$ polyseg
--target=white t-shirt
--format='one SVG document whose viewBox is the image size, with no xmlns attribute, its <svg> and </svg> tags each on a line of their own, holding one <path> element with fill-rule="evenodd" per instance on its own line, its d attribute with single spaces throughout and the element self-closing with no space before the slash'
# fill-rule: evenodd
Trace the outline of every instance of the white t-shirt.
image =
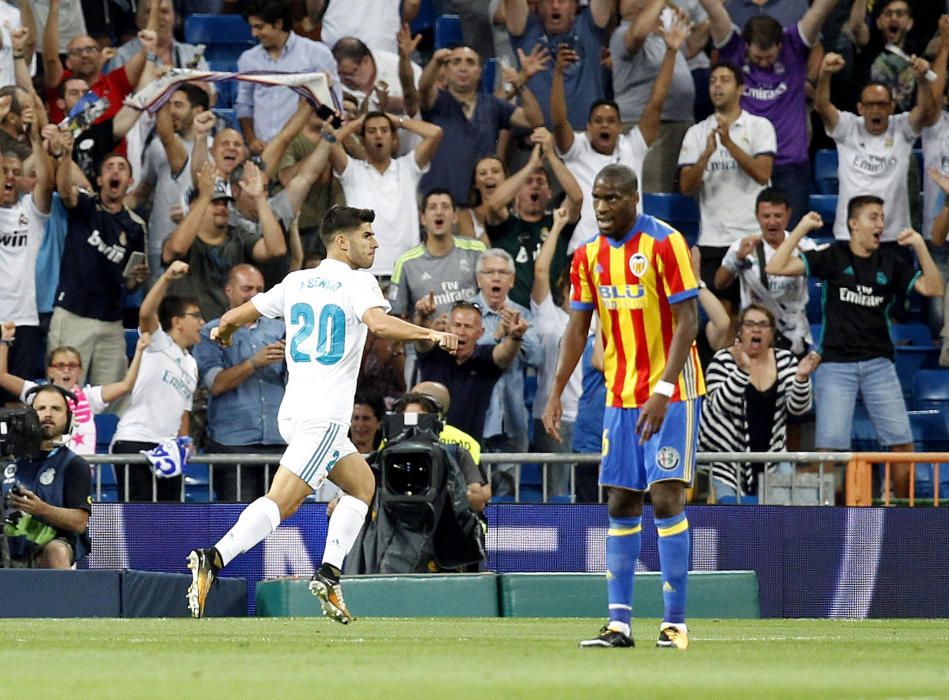
<svg viewBox="0 0 949 700">
<path fill-rule="evenodd" d="M 91 386 L 87 385 L 83 387 L 77 385 L 69 390 L 78 398 L 76 402 L 69 401 L 69 407 L 72 414 L 72 428 L 64 443 L 71 451 L 81 455 L 94 454 L 96 449 L 96 427 L 93 416 L 104 412 L 109 404 L 102 399 L 102 386 Z M 25 381 L 19 399 L 25 403 L 28 392 L 39 385 L 35 382 Z"/>
<path fill-rule="evenodd" d="M 532 320 L 540 338 L 545 360 L 537 367 L 537 391 L 532 409 L 532 418 L 540 420 L 548 399 L 556 370 L 561 340 L 565 334 L 570 314 L 554 304 L 552 297 L 549 293 L 539 306 L 531 297 L 530 305 Z M 577 417 L 579 397 L 582 392 L 582 363 L 578 363 L 564 389 L 561 399 L 564 421 L 575 422 Z"/>
<path fill-rule="evenodd" d="M 932 226 L 935 219 L 944 205 L 945 196 L 941 189 L 928 174 L 928 168 L 934 167 L 944 174 L 949 174 L 949 113 L 943 111 L 934 125 L 924 128 L 921 133 L 924 164 L 924 171 L 921 175 L 923 180 L 923 235 L 927 240 L 931 239 Z"/>
<path fill-rule="evenodd" d="M 176 344 L 164 330 L 159 328 L 151 333 L 151 342 L 144 351 L 137 380 L 130 395 L 126 409 L 118 424 L 113 441 L 130 441 L 154 443 L 177 436 L 180 430 L 182 415 L 192 409 L 192 400 L 198 379 L 197 363 L 190 353 Z"/>
<path fill-rule="evenodd" d="M 18 326 L 37 326 L 39 322 L 36 299 L 36 260 L 45 235 L 46 223 L 50 215 L 40 212 L 36 207 L 31 193 L 22 198 L 13 207 L 0 207 L 0 319 L 13 321 Z"/>
<path fill-rule="evenodd" d="M 608 155 L 601 154 L 592 147 L 585 132 L 574 132 L 574 139 L 570 149 L 563 156 L 564 162 L 575 178 L 583 194 L 583 200 L 580 218 L 568 244 L 568 253 L 572 254 L 574 250 L 598 234 L 598 228 L 593 207 L 592 190 L 595 177 L 603 167 L 612 164 L 622 164 L 632 168 L 636 175 L 641 189 L 643 162 L 648 149 L 638 125 L 627 134 L 621 134 L 612 153 Z M 642 197 L 637 206 L 637 213 L 642 213 Z"/>
<path fill-rule="evenodd" d="M 864 126 L 864 118 L 853 113 L 840 111 L 836 127 L 828 135 L 837 143 L 839 192 L 834 229 L 835 239 L 848 241 L 850 237 L 847 225 L 847 203 L 857 195 L 876 195 L 884 200 L 884 229 L 881 241 L 895 241 L 899 233 L 910 226 L 910 219 L 907 180 L 909 160 L 912 156 L 912 146 L 919 134 L 910 126 L 908 113 L 890 116 L 887 131 L 878 136 L 871 135 Z"/>
<path fill-rule="evenodd" d="M 66 54 L 70 42 L 74 37 L 87 35 L 87 31 L 82 8 L 81 0 L 60 0 L 59 7 L 59 50 L 60 54 Z M 49 0 L 34 0 L 33 10 L 36 24 L 36 33 L 39 38 L 43 36 L 49 12 Z"/>
<path fill-rule="evenodd" d="M 364 270 L 353 270 L 345 263 L 327 258 L 316 268 L 291 273 L 271 289 L 252 298 L 253 305 L 267 318 L 284 318 L 287 327 L 286 360 L 288 371 L 286 391 L 278 413 L 282 436 L 289 443 L 293 435 L 284 434 L 283 425 L 289 424 L 294 432 L 329 421 L 346 426 L 350 424 L 358 374 L 367 333 L 362 317 L 369 308 L 379 307 L 388 312 L 390 308 L 372 274 Z"/>
<path fill-rule="evenodd" d="M 729 151 L 718 141 L 717 148 L 707 162 L 699 195 L 701 225 L 698 244 L 703 246 L 726 247 L 736 240 L 760 231 L 755 215 L 755 201 L 758 194 L 765 186 L 759 184 L 741 168 Z M 775 154 L 776 148 L 776 134 L 770 121 L 742 110 L 738 118 L 730 125 L 729 134 L 732 140 L 753 157 Z M 678 162 L 679 167 L 694 165 L 705 150 L 708 136 L 717 126 L 716 115 L 712 115 L 689 128 L 684 138 Z"/>
<path fill-rule="evenodd" d="M 745 259 L 751 262 L 752 266 L 743 270 L 739 268 L 737 253 L 741 240 L 730 244 L 721 265 L 740 278 L 740 301 L 742 309 L 752 303 L 759 303 L 769 308 L 778 321 L 778 327 L 782 334 L 794 343 L 793 351 L 799 355 L 811 340 L 809 324 L 806 314 L 806 308 L 809 298 L 807 279 L 802 276 L 767 275 L 767 289 L 762 283 L 757 247 Z M 798 257 L 799 253 L 814 250 L 817 246 L 812 239 L 804 237 L 791 255 Z M 771 260 L 777 251 L 765 242 L 763 246 L 765 264 Z M 785 230 L 785 238 L 791 235 Z"/>
<path fill-rule="evenodd" d="M 3 1 L 0 5 L 0 47 L 0 85 L 16 85 L 14 60 L 12 53 L 12 39 L 10 33 L 12 29 L 22 27 L 20 10 Z M 36 64 L 35 53 L 30 66 L 30 74 L 35 76 Z"/>
<path fill-rule="evenodd" d="M 422 175 L 428 170 L 428 165 L 423 169 L 418 168 L 414 151 L 393 160 L 382 174 L 366 161 L 349 158 L 346 168 L 338 177 L 344 192 L 347 205 L 351 207 L 374 209 L 376 217 L 373 226 L 379 244 L 372 267 L 369 271 L 375 275 L 391 275 L 395 260 L 409 249 L 419 244 L 420 236 L 417 198 L 417 187 Z"/>
<path fill-rule="evenodd" d="M 349 36 L 359 37 L 373 52 L 378 50 L 397 53 L 398 49 L 396 37 L 401 24 L 400 0 L 360 0 L 356 2 L 349 0 L 330 0 L 322 19 L 321 40 L 331 49 L 339 39 Z"/>
</svg>

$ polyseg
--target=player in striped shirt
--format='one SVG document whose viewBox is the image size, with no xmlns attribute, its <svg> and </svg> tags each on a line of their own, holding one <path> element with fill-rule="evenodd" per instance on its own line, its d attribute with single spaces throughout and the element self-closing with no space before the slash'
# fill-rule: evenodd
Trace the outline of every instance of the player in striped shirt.
<svg viewBox="0 0 949 700">
<path fill-rule="evenodd" d="M 602 169 L 595 179 L 592 193 L 599 234 L 576 251 L 572 267 L 572 315 L 562 343 L 554 384 L 542 418 L 546 429 L 558 439 L 561 414 L 560 396 L 583 351 L 594 310 L 599 314 L 605 349 L 604 370 L 607 387 L 600 483 L 608 488 L 607 576 L 610 620 L 597 637 L 579 642 L 581 647 L 633 647 L 630 627 L 635 566 L 640 551 L 643 492 L 649 487 L 658 535 L 665 612 L 656 646 L 685 650 L 688 645 L 685 610 L 690 544 L 688 524 L 684 511 L 685 489 L 693 480 L 701 400 L 705 387 L 696 346 L 698 288 L 684 237 L 673 228 L 647 214 L 637 216 L 638 184 L 635 173 L 627 166 L 612 164 Z"/>
</svg>

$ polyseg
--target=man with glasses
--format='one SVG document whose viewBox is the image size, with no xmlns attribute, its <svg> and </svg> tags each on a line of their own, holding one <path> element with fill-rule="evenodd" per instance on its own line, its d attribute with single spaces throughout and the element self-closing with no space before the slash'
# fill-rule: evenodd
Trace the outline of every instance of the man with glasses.
<svg viewBox="0 0 949 700">
<path fill-rule="evenodd" d="M 59 0 L 50 0 L 49 16 L 43 33 L 42 48 L 44 72 L 43 81 L 49 106 L 50 122 L 60 123 L 66 115 L 63 109 L 58 103 L 60 84 L 69 77 L 82 78 L 97 96 L 108 99 L 110 105 L 99 120 L 114 117 L 123 106 L 124 99 L 133 92 L 134 86 L 138 83 L 147 61 L 154 63 L 159 59 L 153 51 L 157 36 L 153 30 L 146 29 L 139 32 L 139 38 L 144 40 L 140 50 L 124 65 L 108 73 L 102 74 L 103 59 L 99 45 L 93 37 L 86 35 L 77 36 L 70 41 L 67 48 L 65 67 L 60 59 L 59 46 Z"/>
<path fill-rule="evenodd" d="M 528 452 L 528 427 L 530 417 L 525 401 L 524 387 L 526 367 L 537 367 L 543 360 L 543 348 L 537 331 L 530 325 L 531 315 L 529 309 L 511 300 L 509 296 L 515 282 L 515 263 L 511 255 L 502 248 L 491 248 L 479 257 L 477 272 L 479 295 L 473 300 L 481 306 L 485 331 L 478 342 L 489 346 L 501 343 L 512 336 L 519 343 L 518 354 L 495 386 L 485 420 L 483 445 L 487 452 L 504 453 Z M 496 467 L 492 480 L 492 490 L 498 496 L 514 496 L 517 464 L 503 464 Z"/>
<path fill-rule="evenodd" d="M 831 77 L 845 66 L 845 60 L 840 54 L 827 53 L 821 65 L 814 105 L 823 122 L 827 133 L 837 144 L 839 190 L 834 229 L 835 238 L 846 241 L 851 237 L 848 228 L 848 203 L 856 196 L 875 195 L 886 203 L 886 216 L 881 241 L 895 250 L 898 234 L 911 226 L 907 177 L 913 146 L 923 127 L 932 123 L 938 115 L 938 107 L 925 78 L 930 63 L 920 58 L 912 58 L 913 71 L 924 88 L 917 91 L 917 104 L 907 113 L 894 115 L 895 105 L 891 88 L 871 81 L 861 91 L 856 114 L 839 110 L 831 101 L 830 90 Z"/>
</svg>

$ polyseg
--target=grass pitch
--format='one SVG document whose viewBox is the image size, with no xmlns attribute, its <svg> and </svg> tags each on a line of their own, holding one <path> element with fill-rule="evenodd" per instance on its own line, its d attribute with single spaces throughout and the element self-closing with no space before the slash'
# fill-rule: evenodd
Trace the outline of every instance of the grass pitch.
<svg viewBox="0 0 949 700">
<path fill-rule="evenodd" d="M 654 648 L 658 620 L 638 620 L 634 622 L 635 649 L 577 649 L 577 640 L 596 634 L 602 619 L 362 619 L 347 627 L 317 618 L 244 619 L 170 619 L 0 620 L 4 667 L 0 687 L 4 697 L 31 698 L 339 698 L 548 698 L 636 697 L 644 698 L 834 698 L 949 697 L 949 620 L 874 620 L 857 622 L 820 620 L 691 620 L 691 648 L 685 653 Z"/>
</svg>

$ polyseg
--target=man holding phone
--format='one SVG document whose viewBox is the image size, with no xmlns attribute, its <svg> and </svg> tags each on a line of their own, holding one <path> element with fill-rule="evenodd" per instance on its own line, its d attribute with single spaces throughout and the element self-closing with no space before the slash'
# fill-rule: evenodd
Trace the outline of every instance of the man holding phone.
<svg viewBox="0 0 949 700">
<path fill-rule="evenodd" d="M 68 233 L 65 240 L 58 288 L 47 341 L 50 348 L 68 345 L 76 348 L 85 361 L 84 374 L 77 382 L 101 385 L 120 381 L 127 370 L 126 346 L 122 324 L 122 289 L 134 290 L 146 280 L 147 272 L 144 257 L 146 230 L 144 221 L 124 205 L 124 199 L 132 183 L 131 166 L 123 154 L 111 153 L 102 162 L 97 180 L 100 192 L 96 197 L 79 191 L 77 169 L 67 158 L 72 151 L 71 134 L 65 132 L 51 148 L 54 159 L 63 159 L 57 170 L 57 184 L 63 204 L 68 212 Z"/>
</svg>

